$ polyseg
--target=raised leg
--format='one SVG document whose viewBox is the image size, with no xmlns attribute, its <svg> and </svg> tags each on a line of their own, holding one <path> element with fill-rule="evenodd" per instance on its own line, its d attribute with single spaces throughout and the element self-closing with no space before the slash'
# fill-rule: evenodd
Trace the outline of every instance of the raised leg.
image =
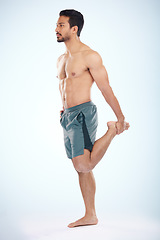
<svg viewBox="0 0 160 240">
<path fill-rule="evenodd" d="M 100 138 L 96 141 L 95 141 L 90 157 L 89 161 L 90 161 L 91 168 L 94 168 L 97 164 L 102 158 L 106 152 L 111 142 L 116 135 L 116 127 L 115 122 L 111 122 L 109 123 L 108 124 L 108 129 L 106 133 Z"/>
<path fill-rule="evenodd" d="M 79 181 L 80 187 L 85 205 L 85 216 L 82 218 L 68 225 L 68 227 L 72 228 L 73 227 L 88 225 L 94 225 L 98 223 L 98 220 L 96 216 L 95 207 L 95 189 L 96 191 L 95 180 L 92 171 L 91 171 L 87 173 L 78 173 L 79 177 Z"/>
<path fill-rule="evenodd" d="M 108 129 L 106 133 L 99 139 L 95 142 L 91 153 L 86 149 L 84 149 L 84 154 L 76 157 L 72 159 L 73 164 L 75 168 L 78 172 L 88 172 L 92 170 L 102 158 L 103 157 L 111 142 L 116 135 L 117 130 L 116 127 L 116 122 L 110 122 L 106 125 L 108 125 Z"/>
</svg>

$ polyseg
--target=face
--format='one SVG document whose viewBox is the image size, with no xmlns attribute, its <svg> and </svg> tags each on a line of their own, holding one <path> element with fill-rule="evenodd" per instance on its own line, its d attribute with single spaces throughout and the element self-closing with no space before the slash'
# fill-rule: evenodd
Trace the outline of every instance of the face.
<svg viewBox="0 0 160 240">
<path fill-rule="evenodd" d="M 64 16 L 60 16 L 58 20 L 56 29 L 55 30 L 57 37 L 57 42 L 64 42 L 68 41 L 71 37 L 71 30 L 69 22 L 68 23 L 69 17 Z"/>
</svg>

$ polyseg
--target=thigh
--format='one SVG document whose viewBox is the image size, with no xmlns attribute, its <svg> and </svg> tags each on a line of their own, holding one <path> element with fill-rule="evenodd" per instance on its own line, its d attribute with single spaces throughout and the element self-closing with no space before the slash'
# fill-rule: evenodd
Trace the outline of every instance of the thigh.
<svg viewBox="0 0 160 240">
<path fill-rule="evenodd" d="M 87 107 L 87 108 L 83 110 L 84 118 L 85 125 L 84 123 L 85 126 L 86 124 L 86 129 L 89 135 L 90 140 L 92 144 L 93 145 L 95 141 L 96 137 L 96 135 L 98 123 L 97 107 L 94 104 L 93 106 Z"/>
<path fill-rule="evenodd" d="M 69 138 L 64 132 L 64 140 L 65 150 L 68 158 L 71 159 L 72 159 L 72 154 L 71 143 Z"/>
<path fill-rule="evenodd" d="M 84 139 L 82 127 L 81 125 L 76 125 L 78 126 L 73 126 L 68 133 L 69 135 L 70 142 L 71 144 L 72 154 L 72 158 L 74 158 L 80 155 L 83 155 L 84 153 Z"/>
<path fill-rule="evenodd" d="M 72 162 L 76 170 L 79 171 L 79 170 L 81 171 L 86 170 L 87 167 L 88 169 L 90 160 L 91 153 L 88 149 L 84 149 L 84 153 L 83 154 L 72 158 Z"/>
</svg>

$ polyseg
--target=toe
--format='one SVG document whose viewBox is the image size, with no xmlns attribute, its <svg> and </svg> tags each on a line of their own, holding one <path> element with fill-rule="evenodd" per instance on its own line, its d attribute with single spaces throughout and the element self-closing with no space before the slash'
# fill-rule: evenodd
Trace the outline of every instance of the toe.
<svg viewBox="0 0 160 240">
<path fill-rule="evenodd" d="M 73 223 L 71 223 L 67 226 L 70 228 L 74 227 L 73 226 Z"/>
</svg>

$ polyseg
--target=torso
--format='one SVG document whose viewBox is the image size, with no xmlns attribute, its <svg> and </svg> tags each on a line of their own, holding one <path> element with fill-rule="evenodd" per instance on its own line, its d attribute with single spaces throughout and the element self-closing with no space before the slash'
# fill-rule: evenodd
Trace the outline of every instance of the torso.
<svg viewBox="0 0 160 240">
<path fill-rule="evenodd" d="M 80 51 L 75 53 L 70 56 L 69 53 L 64 54 L 59 58 L 58 63 L 58 69 L 59 87 L 61 95 L 63 106 L 65 108 L 69 108 L 80 104 L 91 100 L 91 87 L 94 81 L 90 73 L 85 60 L 86 55 L 90 53 L 92 50 L 88 47 L 87 46 Z"/>
</svg>

